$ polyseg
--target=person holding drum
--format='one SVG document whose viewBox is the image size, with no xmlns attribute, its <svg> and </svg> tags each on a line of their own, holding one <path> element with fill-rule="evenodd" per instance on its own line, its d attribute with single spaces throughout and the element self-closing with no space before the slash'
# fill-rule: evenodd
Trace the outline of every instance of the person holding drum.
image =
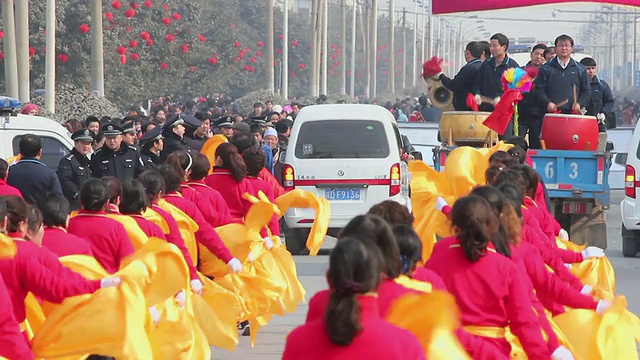
<svg viewBox="0 0 640 360">
<path fill-rule="evenodd" d="M 473 41 L 466 45 L 464 56 L 467 62 L 460 70 L 456 76 L 452 79 L 448 77 L 441 72 L 434 77 L 442 82 L 442 85 L 453 92 L 453 106 L 456 111 L 473 111 L 466 105 L 467 95 L 474 92 L 475 82 L 479 69 L 483 62 L 481 58 L 483 54 L 483 47 L 479 42 Z"/>
<path fill-rule="evenodd" d="M 596 76 L 596 61 L 592 58 L 586 57 L 579 61 L 584 66 L 590 82 L 591 92 L 591 96 L 586 106 L 587 115 L 595 116 L 598 120 L 599 130 L 601 133 L 606 131 L 606 127 L 605 120 L 607 116 L 613 112 L 614 106 L 614 100 L 611 89 L 607 83 Z"/>
<path fill-rule="evenodd" d="M 544 106 L 548 113 L 581 114 L 581 109 L 586 108 L 588 102 L 591 95 L 591 91 L 587 74 L 583 66 L 578 64 L 571 56 L 574 44 L 574 40 L 569 36 L 564 34 L 557 37 L 555 40 L 556 57 L 543 65 L 540 69 L 538 76 L 535 81 L 535 90 L 540 106 Z"/>
</svg>

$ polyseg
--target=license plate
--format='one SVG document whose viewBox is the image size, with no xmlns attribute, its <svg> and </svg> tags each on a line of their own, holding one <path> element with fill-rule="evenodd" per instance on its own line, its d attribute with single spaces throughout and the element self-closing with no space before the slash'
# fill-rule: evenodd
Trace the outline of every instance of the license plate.
<svg viewBox="0 0 640 360">
<path fill-rule="evenodd" d="M 578 202 L 567 201 L 563 202 L 563 213 L 568 214 L 579 214 L 583 215 L 588 214 L 591 212 L 592 205 L 588 203 L 584 202 Z"/>
<path fill-rule="evenodd" d="M 357 201 L 362 200 L 362 189 L 355 188 L 333 188 L 331 189 L 325 189 L 325 198 L 329 200 L 336 200 Z"/>
</svg>

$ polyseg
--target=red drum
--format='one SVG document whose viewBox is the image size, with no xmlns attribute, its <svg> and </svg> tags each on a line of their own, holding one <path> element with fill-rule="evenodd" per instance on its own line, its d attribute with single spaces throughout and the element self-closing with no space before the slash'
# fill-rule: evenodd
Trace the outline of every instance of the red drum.
<svg viewBox="0 0 640 360">
<path fill-rule="evenodd" d="M 596 117 L 590 116 L 562 114 L 546 114 L 543 121 L 541 132 L 541 140 L 544 140 L 546 149 L 553 150 L 595 151 L 598 145 L 599 133 L 598 122 Z"/>
</svg>

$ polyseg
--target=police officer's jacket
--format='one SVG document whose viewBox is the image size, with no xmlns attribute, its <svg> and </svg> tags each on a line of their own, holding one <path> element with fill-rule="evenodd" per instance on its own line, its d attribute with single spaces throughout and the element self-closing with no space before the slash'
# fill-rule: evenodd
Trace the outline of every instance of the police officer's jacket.
<svg viewBox="0 0 640 360">
<path fill-rule="evenodd" d="M 140 156 L 136 147 L 131 145 L 128 145 L 123 142 L 118 150 L 114 151 L 105 145 L 95 151 L 91 159 L 91 166 L 93 177 L 100 178 L 107 176 L 111 176 L 116 177 L 122 181 L 136 177 L 144 170 L 144 166 L 140 160 Z"/>
<path fill-rule="evenodd" d="M 149 150 L 145 148 L 142 148 L 140 152 L 140 160 L 142 164 L 146 170 L 153 170 L 157 168 L 161 163 L 160 157 Z"/>
<path fill-rule="evenodd" d="M 58 165 L 57 173 L 62 189 L 63 195 L 67 198 L 70 203 L 72 210 L 80 209 L 79 194 L 81 188 L 84 183 L 91 178 L 92 174 L 91 167 L 91 163 L 88 157 L 81 155 L 74 147 L 69 154 L 61 159 Z"/>
<path fill-rule="evenodd" d="M 164 137 L 164 145 L 163 149 L 160 154 L 160 160 L 164 163 L 169 155 L 174 152 L 181 151 L 185 151 L 189 152 L 191 150 L 187 144 L 179 136 L 174 133 L 170 131 L 166 131 L 163 133 Z"/>
</svg>

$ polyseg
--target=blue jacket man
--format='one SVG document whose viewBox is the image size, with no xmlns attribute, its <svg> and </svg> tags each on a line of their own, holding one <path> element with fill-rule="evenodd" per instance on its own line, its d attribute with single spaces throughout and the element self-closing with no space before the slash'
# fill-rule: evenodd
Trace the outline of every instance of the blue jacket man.
<svg viewBox="0 0 640 360">
<path fill-rule="evenodd" d="M 502 75 L 507 69 L 519 67 L 519 64 L 514 60 L 508 57 L 507 52 L 509 45 L 509 39 L 503 34 L 498 33 L 492 36 L 490 40 L 490 49 L 492 57 L 485 61 L 480 67 L 475 81 L 476 85 L 476 89 L 475 94 L 488 99 L 494 100 L 502 96 L 504 92 L 502 88 Z M 493 111 L 495 105 L 484 102 L 481 105 L 479 102 L 479 110 L 489 112 Z M 511 132 L 512 124 L 510 124 L 507 134 Z M 480 97 L 476 96 L 477 101 Z"/>
<path fill-rule="evenodd" d="M 579 114 L 581 109 L 587 106 L 591 93 L 589 81 L 585 68 L 580 64 L 571 58 L 571 54 L 574 42 L 572 38 L 567 35 L 562 35 L 556 38 L 555 44 L 557 56 L 553 59 L 542 66 L 535 82 L 535 93 L 539 104 L 549 112 L 555 112 L 558 110 L 565 114 Z M 558 107 L 557 105 L 566 101 L 566 103 Z M 576 98 L 574 100 L 574 86 Z"/>
<path fill-rule="evenodd" d="M 605 119 L 613 113 L 614 109 L 614 100 L 611 89 L 607 83 L 596 76 L 596 67 L 597 65 L 594 59 L 589 57 L 585 57 L 580 62 L 584 67 L 590 82 L 591 94 L 586 107 L 587 113 L 585 114 L 597 117 L 599 121 L 599 128 L 600 132 L 606 132 Z"/>
</svg>

